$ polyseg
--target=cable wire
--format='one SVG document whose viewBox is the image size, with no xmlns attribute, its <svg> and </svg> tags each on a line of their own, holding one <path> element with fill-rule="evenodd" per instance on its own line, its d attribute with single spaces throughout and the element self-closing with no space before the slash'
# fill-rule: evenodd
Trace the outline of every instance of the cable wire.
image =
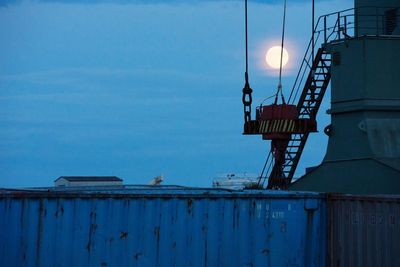
<svg viewBox="0 0 400 267">
<path fill-rule="evenodd" d="M 245 53 L 246 65 L 245 69 L 246 69 L 245 73 L 246 77 L 246 81 L 248 81 L 248 9 L 247 0 L 245 0 Z"/>
<path fill-rule="evenodd" d="M 248 66 L 248 19 L 247 0 L 245 0 L 245 84 L 243 89 L 242 102 L 244 106 L 244 112 L 245 130 L 246 132 L 247 126 L 247 125 L 251 120 L 251 114 L 252 94 L 252 90 L 249 83 Z"/>
<path fill-rule="evenodd" d="M 275 105 L 277 102 L 279 93 L 280 93 L 282 100 L 283 104 L 285 104 L 285 102 L 282 90 L 282 79 L 283 57 L 284 43 L 285 33 L 286 15 L 286 0 L 284 0 L 284 10 L 282 27 L 282 31 L 281 48 L 280 62 L 279 75 L 279 82 L 275 100 Z"/>
</svg>

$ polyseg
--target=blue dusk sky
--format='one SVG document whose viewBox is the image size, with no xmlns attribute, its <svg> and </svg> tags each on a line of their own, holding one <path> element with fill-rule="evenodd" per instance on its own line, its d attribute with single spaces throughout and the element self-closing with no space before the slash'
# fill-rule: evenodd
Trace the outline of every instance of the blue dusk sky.
<svg viewBox="0 0 400 267">
<path fill-rule="evenodd" d="M 244 78 L 243 1 L 139 0 L 8 1 L 0 0 L 0 187 L 18 187 L 51 186 L 55 178 L 64 175 L 114 175 L 123 178 L 126 184 L 143 184 L 160 174 L 165 175 L 165 184 L 210 187 L 214 176 L 226 173 L 260 173 L 270 145 L 258 136 L 242 136 L 243 110 L 241 97 Z M 283 0 L 265 1 L 249 1 L 250 61 L 250 80 L 254 93 L 254 106 L 275 92 L 278 80 L 276 73 L 266 69 L 264 55 L 270 46 L 279 44 L 281 31 Z M 310 37 L 311 19 L 311 0 L 288 0 L 286 37 L 290 60 L 283 77 L 284 92 L 288 94 Z M 330 102 L 328 91 L 318 119 L 320 132 L 310 138 L 295 176 L 303 175 L 305 167 L 318 165 L 325 154 L 327 139 L 322 130 L 329 122 L 329 116 L 325 114 Z M 316 0 L 316 11 L 318 15 L 353 7 L 351 0 Z"/>
</svg>

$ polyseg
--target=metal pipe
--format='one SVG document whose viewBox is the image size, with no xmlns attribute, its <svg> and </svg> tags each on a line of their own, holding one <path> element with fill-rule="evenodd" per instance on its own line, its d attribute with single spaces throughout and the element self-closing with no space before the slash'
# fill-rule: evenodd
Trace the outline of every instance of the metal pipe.
<svg viewBox="0 0 400 267">
<path fill-rule="evenodd" d="M 341 38 L 340 31 L 341 33 L 340 27 L 341 29 L 340 20 L 340 12 L 337 13 L 337 17 L 338 31 L 338 40 L 341 40 Z"/>
<path fill-rule="evenodd" d="M 375 17 L 376 23 L 376 36 L 380 35 L 379 34 L 379 30 L 378 17 L 378 7 L 376 7 L 375 11 L 376 9 L 376 19 Z"/>
<path fill-rule="evenodd" d="M 354 37 L 358 37 L 358 23 L 359 25 L 358 20 L 358 8 L 356 8 L 354 9 L 355 19 L 355 24 L 354 29 L 355 27 L 354 32 L 355 30 L 354 34 Z"/>
<path fill-rule="evenodd" d="M 315 0 L 312 0 L 312 58 L 314 61 L 314 50 L 315 42 L 314 38 L 315 28 Z"/>
<path fill-rule="evenodd" d="M 327 35 L 326 30 L 327 20 L 326 22 L 327 18 L 325 15 L 324 20 L 324 43 L 327 43 Z"/>
</svg>

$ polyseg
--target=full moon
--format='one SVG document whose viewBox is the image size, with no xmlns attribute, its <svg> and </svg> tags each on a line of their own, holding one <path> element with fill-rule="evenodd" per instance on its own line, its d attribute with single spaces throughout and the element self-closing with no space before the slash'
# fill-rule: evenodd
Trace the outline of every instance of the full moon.
<svg viewBox="0 0 400 267">
<path fill-rule="evenodd" d="M 281 47 L 282 46 L 272 46 L 267 52 L 265 57 L 267 63 L 271 68 L 278 69 L 280 68 Z M 282 66 L 283 67 L 287 64 L 289 59 L 289 55 L 286 49 L 284 48 L 283 47 Z"/>
</svg>

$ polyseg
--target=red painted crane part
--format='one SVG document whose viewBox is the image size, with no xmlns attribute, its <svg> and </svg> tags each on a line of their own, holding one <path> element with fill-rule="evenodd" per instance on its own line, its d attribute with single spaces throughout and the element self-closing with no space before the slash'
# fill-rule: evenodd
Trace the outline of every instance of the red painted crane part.
<svg viewBox="0 0 400 267">
<path fill-rule="evenodd" d="M 244 128 L 244 134 L 254 135 L 255 134 L 262 135 L 263 140 L 271 140 L 271 149 L 277 168 L 273 176 L 275 180 L 282 180 L 282 186 L 285 186 L 286 178 L 283 172 L 283 165 L 285 162 L 285 154 L 292 134 L 302 134 L 317 131 L 317 123 L 315 119 L 299 119 L 298 109 L 296 105 L 286 104 L 271 104 L 273 105 L 261 106 L 256 109 L 256 119 L 245 123 Z"/>
<path fill-rule="evenodd" d="M 315 119 L 300 119 L 298 113 L 298 109 L 296 105 L 284 104 L 274 104 L 270 105 L 257 107 L 256 114 L 256 120 L 251 120 L 244 123 L 244 135 L 262 135 L 264 140 L 289 139 L 291 134 L 297 134 L 313 132 L 317 132 L 317 123 Z"/>
<path fill-rule="evenodd" d="M 266 106 L 262 106 L 257 109 L 256 116 L 256 120 L 260 121 L 260 129 L 263 134 L 262 135 L 263 140 L 272 140 L 271 145 L 271 149 L 276 163 L 280 165 L 284 164 L 285 160 L 285 152 L 287 148 L 288 142 L 291 136 L 290 132 L 294 130 L 296 122 L 298 118 L 298 114 L 296 105 L 280 104 L 274 104 Z"/>
<path fill-rule="evenodd" d="M 281 104 L 273 104 L 271 105 L 258 107 L 256 111 L 256 120 L 260 121 L 260 132 L 267 132 L 262 135 L 263 140 L 286 139 L 290 137 L 290 133 L 285 133 L 288 131 L 294 130 L 295 123 L 294 122 L 298 117 L 297 107 L 295 105 Z"/>
</svg>

